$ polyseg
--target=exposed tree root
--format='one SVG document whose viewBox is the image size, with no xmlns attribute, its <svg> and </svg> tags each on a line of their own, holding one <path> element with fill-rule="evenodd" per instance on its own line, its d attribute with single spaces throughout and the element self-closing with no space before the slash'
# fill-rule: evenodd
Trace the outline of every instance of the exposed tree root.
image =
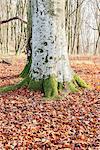
<svg viewBox="0 0 100 150">
<path fill-rule="evenodd" d="M 80 87 L 85 88 L 90 88 L 88 84 L 77 75 L 76 74 L 72 77 L 74 78 L 69 82 L 66 83 L 66 85 L 62 83 L 57 82 L 57 81 L 55 76 L 50 76 L 49 78 L 41 80 L 33 80 L 28 76 L 25 78 L 20 82 L 18 84 L 9 86 L 3 87 L 0 88 L 0 93 L 11 91 L 13 91 L 22 87 L 27 86 L 30 90 L 37 91 L 39 90 L 40 91 L 44 92 L 45 97 L 49 98 L 52 97 L 50 98 L 57 97 L 60 90 L 61 92 L 64 88 L 68 90 L 73 93 L 78 92 Z"/>
<path fill-rule="evenodd" d="M 33 80 L 31 78 L 28 86 L 29 89 L 35 91 L 40 91 L 38 90 L 43 91 L 43 80 Z"/>
<path fill-rule="evenodd" d="M 90 86 L 82 79 L 76 74 L 74 75 L 74 79 L 79 86 L 79 87 L 86 88 L 90 88 Z"/>
<path fill-rule="evenodd" d="M 0 62 L 0 63 L 9 65 L 10 67 L 11 63 L 6 61 L 7 60 L 3 60 L 1 61 Z"/>
<path fill-rule="evenodd" d="M 69 90 L 70 91 L 73 93 L 80 91 L 79 90 L 76 86 L 73 81 L 69 81 L 71 82 L 67 82 L 67 87 Z"/>
<path fill-rule="evenodd" d="M 90 89 L 90 86 L 82 79 L 76 74 L 74 74 L 72 81 L 68 82 L 67 81 L 68 89 L 73 93 L 80 91 L 79 90 L 79 88 L 85 88 Z"/>
<path fill-rule="evenodd" d="M 27 63 L 20 75 L 20 77 L 25 78 L 27 76 L 28 76 L 30 69 L 32 61 L 30 58 L 30 62 L 29 60 L 28 65 Z"/>
<path fill-rule="evenodd" d="M 22 81 L 15 85 L 13 85 L 2 87 L 0 89 L 0 93 L 2 93 L 16 90 L 20 88 L 28 85 L 29 83 L 29 78 L 26 78 L 22 80 Z"/>
<path fill-rule="evenodd" d="M 58 83 L 55 77 L 51 76 L 50 77 L 44 80 L 43 83 L 43 88 L 45 96 L 46 97 L 50 98 L 48 97 L 54 97 L 58 96 Z"/>
</svg>

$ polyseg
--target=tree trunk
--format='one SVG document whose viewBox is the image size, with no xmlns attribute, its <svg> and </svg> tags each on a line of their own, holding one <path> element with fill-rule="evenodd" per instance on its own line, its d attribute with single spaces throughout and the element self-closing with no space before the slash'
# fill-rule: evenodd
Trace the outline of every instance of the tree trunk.
<svg viewBox="0 0 100 150">
<path fill-rule="evenodd" d="M 56 76 L 58 81 L 61 82 L 70 81 L 72 78 L 72 73 L 69 63 L 67 52 L 66 34 L 65 29 L 65 0 L 59 1 L 61 0 L 55 0 L 51 1 L 47 0 L 44 1 L 40 0 L 33 0 L 34 4 L 34 8 L 32 10 L 32 18 L 33 22 L 32 27 L 32 59 L 31 74 L 33 79 L 38 80 L 42 79 L 43 78 L 48 78 L 48 76 L 52 76 L 54 75 Z"/>
<path fill-rule="evenodd" d="M 23 70 L 20 75 L 20 77 L 21 77 L 25 78 L 29 73 L 31 65 L 32 59 L 31 61 L 32 53 L 32 46 L 31 42 L 32 38 L 32 21 L 31 6 L 31 0 L 29 0 L 27 3 L 28 5 L 27 9 L 28 7 L 27 14 L 27 43 L 26 48 L 27 58 L 27 62 Z"/>
<path fill-rule="evenodd" d="M 74 74 L 70 66 L 67 51 L 66 33 L 65 30 L 65 0 L 51 0 L 53 1 L 47 0 L 43 0 L 45 1 L 39 0 L 32 0 L 32 50 L 32 62 L 30 72 L 30 77 L 34 80 L 30 83 L 29 87 L 35 89 L 39 88 L 39 89 L 43 87 L 44 93 L 45 91 L 45 96 L 49 97 L 58 95 L 58 84 L 70 83 L 72 81 Z M 37 86 L 37 83 L 42 86 Z"/>
</svg>

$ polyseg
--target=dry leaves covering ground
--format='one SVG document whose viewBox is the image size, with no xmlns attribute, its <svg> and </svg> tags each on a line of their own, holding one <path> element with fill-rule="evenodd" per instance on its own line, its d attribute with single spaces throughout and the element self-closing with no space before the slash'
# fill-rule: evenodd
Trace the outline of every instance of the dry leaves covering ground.
<svg viewBox="0 0 100 150">
<path fill-rule="evenodd" d="M 92 90 L 88 91 L 89 90 L 83 90 L 78 93 L 73 94 L 69 94 L 60 100 L 52 101 L 44 101 L 41 93 L 37 92 L 31 92 L 25 88 L 17 90 L 13 92 L 9 92 L 4 94 L 0 94 L 0 150 L 100 150 L 100 134 L 99 130 L 100 126 L 99 121 L 100 121 L 99 114 L 100 86 L 100 67 L 99 61 L 94 63 L 93 61 L 89 62 L 83 61 L 74 61 L 74 59 L 71 59 L 71 64 L 74 70 L 84 79 L 92 85 Z M 0 63 L 0 86 L 12 84 L 18 82 L 19 80 L 17 77 L 21 71 L 24 65 L 22 59 L 18 59 L 20 60 L 14 61 L 12 65 L 4 64 Z"/>
</svg>

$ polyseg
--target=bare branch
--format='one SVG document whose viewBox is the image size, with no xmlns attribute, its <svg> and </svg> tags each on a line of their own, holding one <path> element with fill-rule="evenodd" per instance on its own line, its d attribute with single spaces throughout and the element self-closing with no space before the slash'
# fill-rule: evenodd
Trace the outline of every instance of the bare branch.
<svg viewBox="0 0 100 150">
<path fill-rule="evenodd" d="M 0 25 L 3 24 L 7 23 L 14 20 L 19 20 L 24 23 L 27 24 L 27 22 L 21 18 L 17 16 L 16 17 L 8 18 L 10 19 L 0 21 Z"/>
<path fill-rule="evenodd" d="M 98 30 L 98 29 L 93 27 L 90 25 L 89 24 L 89 23 L 85 21 L 85 22 L 90 28 L 94 30 Z"/>
<path fill-rule="evenodd" d="M 82 5 L 85 0 L 83 0 L 79 5 L 77 9 L 76 7 L 76 9 L 71 12 L 71 14 L 69 14 L 69 17 L 76 12 L 79 7 Z"/>
<path fill-rule="evenodd" d="M 96 4 L 99 11 L 100 11 L 100 8 L 97 0 L 96 0 Z"/>
</svg>

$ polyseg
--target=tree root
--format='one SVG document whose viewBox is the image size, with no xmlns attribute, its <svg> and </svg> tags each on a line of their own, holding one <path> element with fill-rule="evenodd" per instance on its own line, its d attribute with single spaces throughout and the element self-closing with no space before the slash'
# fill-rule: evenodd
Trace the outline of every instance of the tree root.
<svg viewBox="0 0 100 150">
<path fill-rule="evenodd" d="M 89 90 L 90 87 L 87 83 L 76 74 L 74 75 L 74 79 L 78 85 L 80 87 L 84 88 L 88 88 Z"/>
<path fill-rule="evenodd" d="M 27 63 L 23 70 L 19 76 L 23 78 L 24 78 L 29 75 L 31 65 L 32 61 L 30 58 L 30 62 L 29 60 L 28 65 Z"/>
<path fill-rule="evenodd" d="M 29 88 L 29 89 L 35 91 L 39 91 L 37 90 L 44 92 L 45 97 L 49 98 L 52 97 L 50 98 L 57 97 L 59 92 L 59 91 L 63 91 L 63 89 L 67 89 L 65 91 L 67 92 L 68 90 L 73 93 L 78 92 L 80 87 L 83 88 L 90 88 L 90 86 L 83 80 L 77 75 L 76 74 L 72 77 L 74 78 L 69 82 L 68 81 L 65 86 L 65 83 L 61 83 L 57 82 L 57 81 L 55 76 L 50 76 L 49 78 L 41 80 L 33 80 L 28 76 L 20 82 L 18 84 L 9 86 L 3 87 L 0 88 L 0 93 L 11 91 L 13 91 L 22 87 L 26 87 L 25 86 Z"/>
<path fill-rule="evenodd" d="M 58 83 L 55 77 L 51 76 L 50 77 L 44 80 L 43 83 L 43 88 L 45 96 L 45 97 L 49 98 L 50 97 L 54 97 L 58 96 Z"/>
<path fill-rule="evenodd" d="M 90 89 L 90 86 L 82 79 L 76 74 L 74 74 L 72 81 L 68 82 L 67 81 L 68 89 L 73 93 L 80 91 L 79 90 L 79 88 L 85 88 Z"/>
<path fill-rule="evenodd" d="M 43 80 L 33 80 L 31 78 L 28 86 L 29 89 L 35 91 L 40 91 L 38 90 L 43 91 Z"/>
<path fill-rule="evenodd" d="M 16 90 L 20 88 L 28 85 L 29 83 L 29 78 L 28 77 L 26 78 L 18 83 L 19 84 L 13 85 L 2 87 L 0 89 L 0 93 L 3 93 Z"/>
<path fill-rule="evenodd" d="M 71 82 L 67 82 L 67 86 L 70 92 L 71 91 L 73 93 L 80 91 L 79 90 L 76 86 L 73 81 L 69 81 Z"/>
</svg>

